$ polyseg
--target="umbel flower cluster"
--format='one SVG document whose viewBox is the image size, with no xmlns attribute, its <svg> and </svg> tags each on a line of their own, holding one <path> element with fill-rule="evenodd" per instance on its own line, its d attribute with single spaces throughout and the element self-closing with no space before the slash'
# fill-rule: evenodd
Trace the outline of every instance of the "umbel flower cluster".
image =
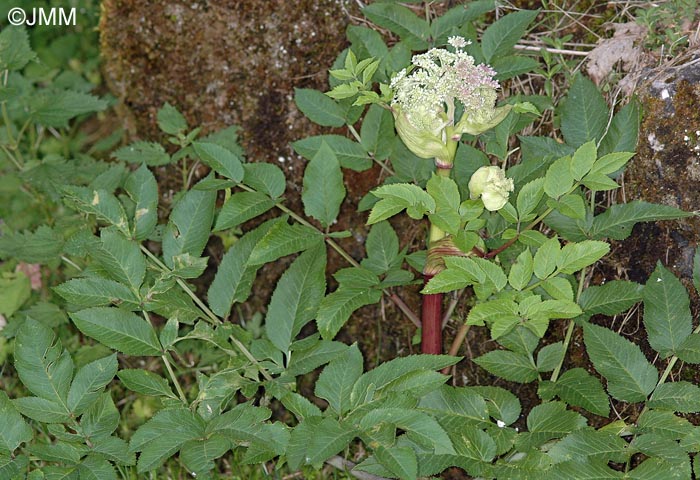
<svg viewBox="0 0 700 480">
<path fill-rule="evenodd" d="M 507 114 L 510 107 L 495 108 L 498 83 L 493 77 L 495 73 L 491 67 L 483 64 L 476 65 L 473 58 L 462 49 L 469 43 L 462 37 L 450 37 L 449 44 L 454 48 L 454 52 L 444 49 L 434 48 L 423 54 L 413 56 L 411 73 L 405 69 L 396 74 L 391 81 L 394 97 L 391 105 L 396 122 L 397 131 L 408 148 L 421 158 L 435 158 L 439 166 L 450 166 L 453 162 L 456 144 L 464 133 L 479 134 L 497 125 Z M 456 120 L 457 102 L 464 108 L 460 118 Z"/>
</svg>

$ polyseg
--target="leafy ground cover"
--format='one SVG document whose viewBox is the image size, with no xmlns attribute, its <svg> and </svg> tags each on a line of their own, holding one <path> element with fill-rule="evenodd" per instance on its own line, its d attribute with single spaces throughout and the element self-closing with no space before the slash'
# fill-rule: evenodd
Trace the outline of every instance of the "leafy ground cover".
<svg viewBox="0 0 700 480">
<path fill-rule="evenodd" d="M 696 253 L 691 278 L 683 285 L 663 257 L 647 280 L 618 279 L 594 266 L 640 222 L 693 217 L 691 212 L 643 201 L 622 202 L 623 170 L 635 152 L 641 112 L 638 102 L 622 94 L 625 63 L 605 72 L 604 60 L 597 61 L 597 85 L 581 72 L 581 59 L 602 43 L 604 22 L 624 22 L 647 28 L 633 43 L 663 63 L 692 55 L 697 6 L 679 1 L 652 6 L 642 2 L 613 5 L 500 5 L 482 0 L 459 5 L 374 3 L 360 6 L 363 19 L 347 28 L 348 45 L 330 68 L 328 92 L 301 87 L 292 92 L 299 111 L 328 131 L 293 142 L 293 149 L 306 160 L 298 210 L 287 207 L 285 174 L 277 165 L 247 159 L 234 126 L 211 134 L 188 122 L 175 105 L 165 104 L 156 115 L 161 138 L 131 141 L 119 130 L 108 133 L 116 100 L 100 85 L 93 15 L 68 31 L 4 27 L 0 33 L 2 185 L 0 355 L 3 359 L 0 399 L 0 477 L 7 478 L 414 478 L 442 475 L 451 478 L 692 478 L 698 444 L 698 385 L 693 381 L 700 335 L 691 302 L 700 287 L 700 254 Z M 423 157 L 429 137 L 407 137 L 394 103 L 393 76 L 423 52 L 456 49 L 495 68 L 502 120 L 486 127 L 472 117 L 467 103 L 457 104 L 435 138 L 449 150 L 451 170 Z M 380 332 L 389 321 L 404 322 L 414 337 L 395 340 L 405 352 L 420 342 L 418 314 L 403 299 L 419 290 L 426 295 L 445 295 L 446 355 L 401 355 L 389 359 L 365 338 L 342 333 L 346 324 L 363 306 L 395 304 L 399 316 L 370 323 Z M 336 223 L 345 204 L 347 174 L 375 175 L 376 187 L 358 203 L 357 224 L 368 223 L 363 255 L 350 255 L 347 245 L 358 240 Z M 508 202 L 496 208 L 469 180 L 487 165 L 499 166 Z M 265 303 L 254 302 L 258 273 L 275 264 L 286 266 Z M 635 335 L 622 335 L 620 326 L 636 315 L 641 323 Z M 177 177 L 181 190 L 164 194 L 163 174 Z M 344 263 L 329 270 L 329 255 L 338 255 Z M 458 118 L 472 123 L 455 138 Z M 418 228 L 410 240 L 396 225 Z M 96 15 L 97 5 L 86 1 L 81 7 Z M 454 35 L 472 41 L 467 45 L 447 40 Z"/>
</svg>

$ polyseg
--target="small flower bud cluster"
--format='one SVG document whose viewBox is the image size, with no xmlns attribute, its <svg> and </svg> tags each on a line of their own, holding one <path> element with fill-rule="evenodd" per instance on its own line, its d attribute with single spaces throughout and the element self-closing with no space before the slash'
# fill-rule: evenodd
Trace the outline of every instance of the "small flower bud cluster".
<svg viewBox="0 0 700 480">
<path fill-rule="evenodd" d="M 508 201 L 509 195 L 514 189 L 514 184 L 513 179 L 507 178 L 504 171 L 500 168 L 496 166 L 485 166 L 478 169 L 472 176 L 469 182 L 468 186 L 470 193 L 470 198 L 474 200 L 481 197 L 485 208 L 490 211 L 497 211 L 504 207 Z"/>
</svg>

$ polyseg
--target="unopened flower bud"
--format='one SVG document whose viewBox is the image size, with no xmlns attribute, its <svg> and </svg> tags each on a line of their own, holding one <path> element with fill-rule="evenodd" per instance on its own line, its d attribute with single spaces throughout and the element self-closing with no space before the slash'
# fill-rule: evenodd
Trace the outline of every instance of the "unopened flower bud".
<svg viewBox="0 0 700 480">
<path fill-rule="evenodd" d="M 465 133 L 473 135 L 478 135 L 497 126 L 508 114 L 512 108 L 511 104 L 496 108 L 486 106 L 479 110 L 468 112 L 466 110 L 462 117 L 455 127 L 455 131 L 460 134 Z"/>
<path fill-rule="evenodd" d="M 399 105 L 394 105 L 393 110 L 395 121 L 395 127 L 399 136 L 409 150 L 421 158 L 445 158 L 450 155 L 445 142 L 442 137 L 444 136 L 444 121 L 442 121 L 435 115 L 431 116 L 433 120 L 432 125 L 428 122 L 430 118 L 417 119 L 411 118 L 403 111 Z M 429 126 L 432 128 L 419 128 L 414 125 L 420 121 L 425 126 Z"/>
<path fill-rule="evenodd" d="M 470 198 L 473 200 L 481 197 L 485 208 L 490 211 L 497 211 L 504 207 L 508 201 L 509 195 L 514 189 L 514 184 L 512 179 L 506 178 L 505 173 L 502 169 L 496 166 L 485 166 L 478 169 L 472 176 L 469 182 L 468 186 L 470 193 Z"/>
</svg>

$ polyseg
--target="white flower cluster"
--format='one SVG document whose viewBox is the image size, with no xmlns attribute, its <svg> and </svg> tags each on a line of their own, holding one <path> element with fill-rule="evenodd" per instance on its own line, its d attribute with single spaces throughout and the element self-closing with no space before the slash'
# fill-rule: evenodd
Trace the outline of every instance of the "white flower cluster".
<svg viewBox="0 0 700 480">
<path fill-rule="evenodd" d="M 444 49 L 434 48 L 423 54 L 415 55 L 412 61 L 414 69 L 410 74 L 404 69 L 394 76 L 391 82 L 391 86 L 395 93 L 392 105 L 398 106 L 415 128 L 425 129 L 436 133 L 449 124 L 454 124 L 455 99 L 463 104 L 466 116 L 473 122 L 483 123 L 489 121 L 494 114 L 496 90 L 500 85 L 493 78 L 495 71 L 485 64 L 476 65 L 473 58 L 461 49 L 469 44 L 463 37 L 450 37 L 449 42 L 455 49 L 454 53 Z"/>
</svg>

